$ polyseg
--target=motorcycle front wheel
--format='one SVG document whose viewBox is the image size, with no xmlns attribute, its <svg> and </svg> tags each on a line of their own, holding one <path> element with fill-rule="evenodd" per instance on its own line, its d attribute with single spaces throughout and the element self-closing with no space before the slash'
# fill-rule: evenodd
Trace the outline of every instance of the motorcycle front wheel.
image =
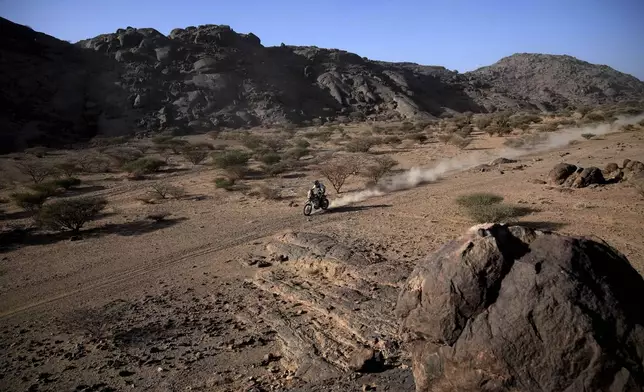
<svg viewBox="0 0 644 392">
<path fill-rule="evenodd" d="M 312 205 L 310 202 L 308 202 L 304 205 L 304 209 L 303 211 L 305 216 L 309 216 L 311 214 L 313 206 Z"/>
</svg>

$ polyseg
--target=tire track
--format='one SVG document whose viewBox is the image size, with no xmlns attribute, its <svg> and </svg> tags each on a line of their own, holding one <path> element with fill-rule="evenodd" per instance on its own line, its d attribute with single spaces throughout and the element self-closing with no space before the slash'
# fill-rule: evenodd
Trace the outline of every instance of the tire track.
<svg viewBox="0 0 644 392">
<path fill-rule="evenodd" d="M 294 216 L 289 218 L 280 218 L 278 225 L 271 223 L 261 226 L 249 234 L 224 241 L 213 246 L 203 245 L 180 253 L 174 256 L 158 258 L 149 262 L 144 265 L 113 274 L 106 279 L 71 290 L 0 313 L 0 319 L 2 320 L 25 313 L 25 312 L 44 307 L 73 296 L 77 296 L 90 291 L 103 289 L 109 286 L 115 286 L 135 279 L 150 273 L 164 269 L 193 258 L 200 257 L 235 247 L 254 240 L 272 235 L 281 230 L 302 228 L 303 224 L 300 216 Z M 326 223 L 339 218 L 333 214 L 322 214 L 314 218 L 320 220 L 320 223 Z"/>
</svg>

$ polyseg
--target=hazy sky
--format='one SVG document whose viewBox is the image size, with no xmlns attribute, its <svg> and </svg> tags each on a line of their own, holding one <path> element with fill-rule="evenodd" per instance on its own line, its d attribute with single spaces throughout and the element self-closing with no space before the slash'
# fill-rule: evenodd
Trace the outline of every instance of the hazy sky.
<svg viewBox="0 0 644 392">
<path fill-rule="evenodd" d="M 327 0 L 321 1 L 299 0 L 107 0 L 0 0 L 0 15 L 15 22 L 28 25 L 37 30 L 73 42 L 125 27 L 152 27 L 167 35 L 172 28 L 204 24 L 227 24 L 240 33 L 254 32 L 266 47 L 282 43 L 344 49 L 372 59 L 391 61 L 408 61 L 428 65 L 440 65 L 463 72 L 493 63 L 502 57 L 518 52 L 536 52 L 556 54 L 568 54 L 593 63 L 605 64 L 644 80 L 644 0 L 424 0 Z"/>
</svg>

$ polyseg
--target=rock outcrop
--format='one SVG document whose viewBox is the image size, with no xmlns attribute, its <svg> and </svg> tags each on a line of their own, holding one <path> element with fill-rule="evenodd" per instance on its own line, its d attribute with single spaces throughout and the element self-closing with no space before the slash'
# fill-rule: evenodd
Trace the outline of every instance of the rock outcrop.
<svg viewBox="0 0 644 392">
<path fill-rule="evenodd" d="M 398 292 L 410 270 L 404 264 L 388 260 L 381 254 L 372 250 L 347 244 L 325 235 L 302 232 L 290 232 L 278 235 L 267 246 L 268 258 L 273 266 L 259 269 L 251 283 L 268 295 L 261 296 L 256 309 L 249 310 L 248 318 L 258 319 L 276 331 L 276 336 L 282 347 L 282 366 L 293 371 L 296 377 L 307 382 L 318 382 L 339 377 L 348 372 L 377 373 L 400 362 L 401 350 L 398 340 L 398 325 L 393 313 Z"/>
<path fill-rule="evenodd" d="M 581 237 L 571 237 L 514 226 L 496 225 L 476 225 L 463 236 L 450 242 L 416 266 L 399 296 L 396 312 L 401 321 L 401 330 L 412 352 L 413 369 L 417 391 L 641 391 L 644 384 L 644 311 L 639 302 L 644 296 L 644 280 L 621 254 L 604 243 Z"/>
<path fill-rule="evenodd" d="M 644 162 L 627 159 L 623 163 L 623 167 L 620 168 L 616 163 L 610 163 L 606 165 L 603 171 L 596 167 L 590 167 L 584 168 L 565 163 L 557 164 L 548 174 L 548 179 L 551 184 L 565 186 L 563 187 L 582 188 L 587 187 L 594 184 L 599 185 L 615 183 L 623 181 L 628 181 L 636 177 L 641 173 L 644 173 Z"/>
</svg>

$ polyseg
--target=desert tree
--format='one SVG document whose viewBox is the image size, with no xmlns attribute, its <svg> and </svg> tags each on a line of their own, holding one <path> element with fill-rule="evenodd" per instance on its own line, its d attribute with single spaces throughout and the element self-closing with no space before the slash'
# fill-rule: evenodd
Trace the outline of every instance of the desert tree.
<svg viewBox="0 0 644 392">
<path fill-rule="evenodd" d="M 343 157 L 334 159 L 319 166 L 319 171 L 331 184 L 337 193 L 341 193 L 341 189 L 348 178 L 359 170 L 359 161 L 352 157 Z"/>
<path fill-rule="evenodd" d="M 70 230 L 77 233 L 86 223 L 97 218 L 98 214 L 104 209 L 107 204 L 106 199 L 95 197 L 85 197 L 76 199 L 58 200 L 43 206 L 40 210 L 36 221 L 41 225 L 50 229 L 59 231 Z"/>
<path fill-rule="evenodd" d="M 390 172 L 398 163 L 398 162 L 389 156 L 380 156 L 373 159 L 372 163 L 367 165 L 364 169 L 362 174 L 370 183 L 376 184 L 379 180 Z"/>
<path fill-rule="evenodd" d="M 55 170 L 54 167 L 39 162 L 31 161 L 24 161 L 26 162 L 21 162 L 16 165 L 20 172 L 25 175 L 29 177 L 36 184 L 40 183 L 49 177 L 55 174 Z"/>
</svg>

